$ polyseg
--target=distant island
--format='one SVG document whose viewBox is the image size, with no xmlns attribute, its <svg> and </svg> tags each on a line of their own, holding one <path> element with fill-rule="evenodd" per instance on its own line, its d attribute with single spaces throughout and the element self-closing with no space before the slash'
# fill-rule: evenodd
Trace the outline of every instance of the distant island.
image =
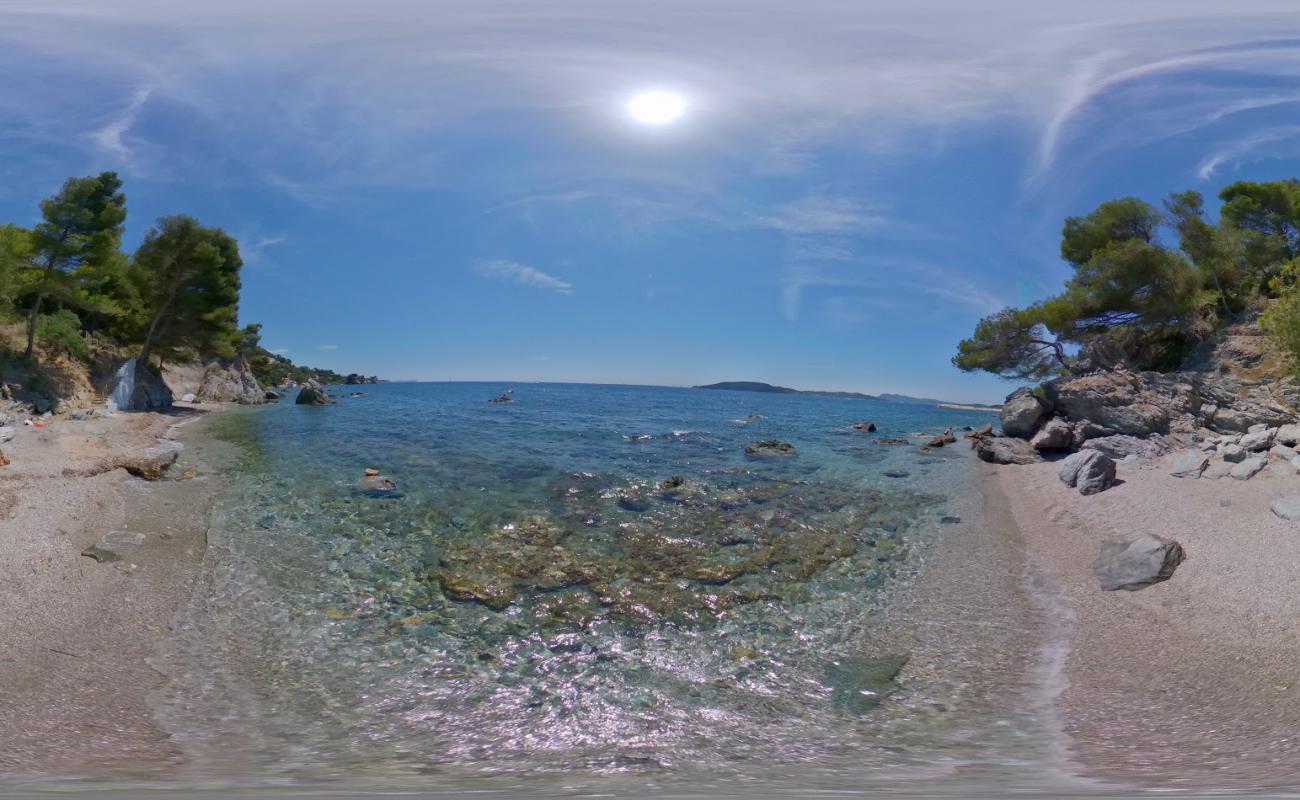
<svg viewBox="0 0 1300 800">
<path fill-rule="evenodd" d="M 745 381 L 730 381 L 692 387 L 698 389 L 757 392 L 762 393 L 789 394 L 874 400 L 893 403 L 927 405 L 976 410 L 995 410 L 1001 407 L 996 405 L 972 403 L 957 403 L 929 398 L 920 398 L 892 393 L 873 395 L 855 392 L 806 390 L 800 390 L 761 382 Z"/>
</svg>

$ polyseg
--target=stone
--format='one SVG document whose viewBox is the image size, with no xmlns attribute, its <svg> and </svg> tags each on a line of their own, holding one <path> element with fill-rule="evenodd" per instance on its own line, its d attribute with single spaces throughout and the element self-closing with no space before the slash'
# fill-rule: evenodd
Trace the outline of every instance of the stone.
<svg viewBox="0 0 1300 800">
<path fill-rule="evenodd" d="M 1236 444 L 1226 444 L 1220 446 L 1219 452 L 1224 461 L 1231 463 L 1239 463 L 1246 459 L 1248 453 L 1244 448 Z"/>
<path fill-rule="evenodd" d="M 295 401 L 299 405 L 308 405 L 321 406 L 330 404 L 331 400 L 327 392 L 314 380 L 308 380 L 302 387 Z"/>
<path fill-rule="evenodd" d="M 831 703 L 852 714 L 859 715 L 867 713 L 878 706 L 896 687 L 895 680 L 908 660 L 906 655 L 890 655 L 877 658 L 853 656 L 837 658 L 825 667 L 825 682 L 831 690 Z"/>
<path fill-rule="evenodd" d="M 1272 513 L 1282 519 L 1290 521 L 1300 521 L 1300 495 L 1292 495 L 1280 498 L 1273 502 L 1270 508 Z"/>
<path fill-rule="evenodd" d="M 961 522 L 961 517 L 952 515 L 946 515 L 940 518 L 940 524 L 957 524 Z"/>
<path fill-rule="evenodd" d="M 987 436 L 975 439 L 975 450 L 978 457 L 985 462 L 997 464 L 1030 464 L 1038 460 L 1036 453 L 1026 439 L 1003 436 Z"/>
<path fill-rule="evenodd" d="M 1076 423 L 1073 427 L 1073 431 L 1074 439 L 1073 444 L 1076 449 L 1080 447 L 1083 443 L 1091 439 L 1112 435 L 1116 432 L 1087 420 L 1083 420 Z"/>
<path fill-rule="evenodd" d="M 1074 434 L 1073 427 L 1067 422 L 1058 418 L 1052 418 L 1030 440 L 1031 446 L 1038 451 L 1062 450 L 1072 448 L 1074 441 Z"/>
<path fill-rule="evenodd" d="M 264 398 L 268 401 L 277 401 L 281 398 L 281 394 L 277 391 L 273 389 L 266 389 L 264 392 Z"/>
<path fill-rule="evenodd" d="M 1293 448 L 1278 444 L 1274 444 L 1269 450 L 1269 455 L 1289 462 L 1297 453 Z"/>
<path fill-rule="evenodd" d="M 1268 468 L 1271 475 L 1278 477 L 1287 477 L 1295 474 L 1295 470 L 1289 462 L 1277 461 L 1270 462 Z"/>
<path fill-rule="evenodd" d="M 852 429 L 860 431 L 873 432 L 877 431 L 877 426 L 872 422 L 857 422 L 852 425 Z"/>
<path fill-rule="evenodd" d="M 116 531 L 104 535 L 93 545 L 80 552 L 82 556 L 91 558 L 100 563 L 108 563 L 119 562 L 130 556 L 145 540 L 145 534 L 132 532 Z"/>
<path fill-rule="evenodd" d="M 773 457 L 782 457 L 794 455 L 795 447 L 789 443 L 773 439 L 750 442 L 745 446 L 744 451 L 747 455 L 764 458 Z"/>
<path fill-rule="evenodd" d="M 1088 440 L 1082 445 L 1082 449 L 1099 451 L 1113 459 L 1123 459 L 1129 456 L 1135 456 L 1139 458 L 1156 458 L 1163 454 L 1165 448 L 1160 442 L 1122 434 L 1117 434 Z"/>
<path fill-rule="evenodd" d="M 372 477 L 377 476 L 381 473 L 377 469 L 371 468 L 364 468 L 364 475 L 367 477 Z"/>
<path fill-rule="evenodd" d="M 1247 433 L 1258 433 L 1264 431 L 1268 429 L 1268 425 L 1262 423 L 1259 423 L 1248 426 Z"/>
<path fill-rule="evenodd" d="M 1213 452 L 1217 450 L 1218 446 L 1216 442 L 1207 440 L 1200 443 L 1199 445 L 1199 449 L 1205 452 Z"/>
<path fill-rule="evenodd" d="M 1031 389 L 1022 387 L 1011 393 L 1006 399 L 999 413 L 1002 430 L 1005 436 L 1027 439 L 1033 435 L 1042 421 L 1048 414 L 1050 409 L 1045 400 L 1041 398 Z"/>
<path fill-rule="evenodd" d="M 1265 428 L 1261 430 L 1253 430 L 1242 436 L 1238 443 L 1243 449 L 1252 452 L 1259 452 L 1267 450 L 1272 444 L 1274 436 L 1275 429 Z"/>
<path fill-rule="evenodd" d="M 905 470 L 886 470 L 882 473 L 885 477 L 896 478 L 905 478 L 910 476 L 909 472 Z"/>
<path fill-rule="evenodd" d="M 1086 495 L 1096 494 L 1109 488 L 1113 485 L 1116 475 L 1116 465 L 1113 459 L 1098 450 L 1082 450 L 1064 459 L 1058 470 L 1058 477 L 1068 486 L 1078 488 L 1081 494 Z"/>
<path fill-rule="evenodd" d="M 0 444 L 10 442 L 16 434 L 16 428 L 11 426 L 0 426 Z"/>
<path fill-rule="evenodd" d="M 1266 458 L 1256 456 L 1247 459 L 1237 464 L 1231 470 L 1230 474 L 1234 479 L 1241 480 L 1248 480 L 1259 472 L 1264 469 L 1267 464 Z"/>
<path fill-rule="evenodd" d="M 1275 435 L 1275 441 L 1281 444 L 1289 446 L 1295 446 L 1300 445 L 1300 424 L 1287 424 L 1279 427 Z"/>
<path fill-rule="evenodd" d="M 1171 476 L 1186 478 L 1198 478 L 1208 465 L 1209 461 L 1208 457 L 1202 453 L 1191 451 L 1184 451 L 1175 458 L 1169 471 Z"/>
<path fill-rule="evenodd" d="M 1233 465 L 1222 461 L 1213 461 L 1201 475 L 1202 479 L 1216 480 L 1228 476 Z"/>
<path fill-rule="evenodd" d="M 1093 563 L 1093 571 L 1100 581 L 1102 591 L 1124 590 L 1135 591 L 1169 579 L 1186 555 L 1178 542 L 1150 534 L 1144 534 L 1128 540 L 1113 540 L 1103 543 L 1098 559 Z"/>
</svg>

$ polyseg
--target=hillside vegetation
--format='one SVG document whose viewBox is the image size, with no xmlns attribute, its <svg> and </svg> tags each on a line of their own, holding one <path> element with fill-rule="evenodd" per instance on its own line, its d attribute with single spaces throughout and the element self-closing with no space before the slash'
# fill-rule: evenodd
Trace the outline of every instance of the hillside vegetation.
<svg viewBox="0 0 1300 800">
<path fill-rule="evenodd" d="M 1232 183 L 1218 194 L 1222 204 L 1217 221 L 1208 220 L 1202 195 L 1194 191 L 1171 194 L 1159 208 L 1134 196 L 1105 202 L 1087 215 L 1064 220 L 1060 253 L 1073 270 L 1060 293 L 1023 308 L 1006 308 L 981 320 L 971 337 L 960 342 L 953 364 L 964 371 L 986 371 L 1012 380 L 1035 380 L 1116 367 L 1166 372 L 1176 370 L 1210 342 L 1224 339 L 1227 328 L 1257 319 L 1277 356 L 1268 362 L 1283 371 L 1293 370 L 1300 352 L 1300 182 L 1294 180 Z"/>
<path fill-rule="evenodd" d="M 0 381 L 25 385 L 25 391 L 66 396 L 75 385 L 95 381 L 105 369 L 133 355 L 156 374 L 165 366 L 204 359 L 243 360 L 263 386 L 313 379 L 326 384 L 361 378 L 302 366 L 261 346 L 259 323 L 238 327 L 242 261 L 237 241 L 219 228 L 205 226 L 192 217 L 181 215 L 159 218 L 132 254 L 121 247 L 128 206 L 120 178 L 111 171 L 67 180 L 55 194 L 40 202 L 40 221 L 30 229 L 13 224 L 0 224 Z"/>
</svg>

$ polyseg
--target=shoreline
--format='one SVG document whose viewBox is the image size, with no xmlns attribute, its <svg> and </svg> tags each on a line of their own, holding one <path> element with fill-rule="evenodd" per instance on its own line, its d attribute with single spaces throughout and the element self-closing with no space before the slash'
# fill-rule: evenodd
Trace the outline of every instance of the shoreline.
<svg viewBox="0 0 1300 800">
<path fill-rule="evenodd" d="M 1252 481 L 1185 479 L 1167 475 L 1168 457 L 1120 468 L 1121 484 L 1094 496 L 1083 496 L 1058 481 L 1056 463 L 996 467 L 980 464 L 989 491 L 1005 503 L 1029 562 L 1066 604 L 1069 616 L 1068 651 L 1063 655 L 1062 692 L 1056 701 L 1069 761 L 1080 778 L 1142 789 L 1223 790 L 1276 789 L 1291 786 L 1300 763 L 1293 741 L 1300 724 L 1300 682 L 1295 679 L 1295 664 L 1300 661 L 1300 599 L 1288 590 L 1300 576 L 1300 537 L 1293 526 L 1268 512 L 1272 499 L 1296 491 L 1295 478 L 1261 474 Z M 1171 579 L 1136 592 L 1102 592 L 1090 568 L 1104 540 L 1148 532 L 1180 541 L 1188 555 Z"/>
<path fill-rule="evenodd" d="M 200 413 L 122 413 L 79 420 L 57 418 L 45 429 L 23 427 L 5 448 L 13 463 L 0 469 L 0 544 L 7 556 L 0 564 L 0 669 L 0 772 L 10 779 L 31 776 L 143 778 L 166 776 L 182 757 L 165 732 L 157 727 L 148 698 L 165 680 L 146 661 L 169 633 L 174 614 L 188 598 L 204 556 L 209 519 L 218 491 L 200 430 L 209 413 L 221 413 L 221 407 L 209 405 Z M 178 461 L 160 481 L 148 482 L 119 469 L 103 469 L 108 461 L 183 439 Z"/>
</svg>

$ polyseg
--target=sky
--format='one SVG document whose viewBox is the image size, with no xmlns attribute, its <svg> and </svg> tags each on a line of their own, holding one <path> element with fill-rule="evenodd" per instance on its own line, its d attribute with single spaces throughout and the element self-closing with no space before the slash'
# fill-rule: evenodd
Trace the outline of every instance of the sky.
<svg viewBox="0 0 1300 800">
<path fill-rule="evenodd" d="M 1211 197 L 1229 181 L 1300 176 L 1300 17 L 1293 0 L 888 2 L 825 0 L 476 0 L 459 3 L 413 0 L 0 0 L 0 220 L 32 224 L 40 201 L 68 177 L 116 169 L 127 184 L 129 247 L 161 216 L 187 212 L 238 237 L 245 261 L 241 319 L 263 323 L 263 344 L 302 363 L 394 379 L 594 382 L 687 385 L 724 380 L 758 380 L 809 389 L 897 392 L 967 401 L 997 401 L 1014 386 L 949 366 L 956 345 L 984 314 L 1053 294 L 1069 273 L 1057 254 L 1062 219 L 1114 197 L 1135 195 L 1157 202 L 1172 190 L 1196 189 Z M 628 111 L 629 101 L 653 91 L 672 93 L 682 113 L 669 124 L 645 124 Z"/>
</svg>

